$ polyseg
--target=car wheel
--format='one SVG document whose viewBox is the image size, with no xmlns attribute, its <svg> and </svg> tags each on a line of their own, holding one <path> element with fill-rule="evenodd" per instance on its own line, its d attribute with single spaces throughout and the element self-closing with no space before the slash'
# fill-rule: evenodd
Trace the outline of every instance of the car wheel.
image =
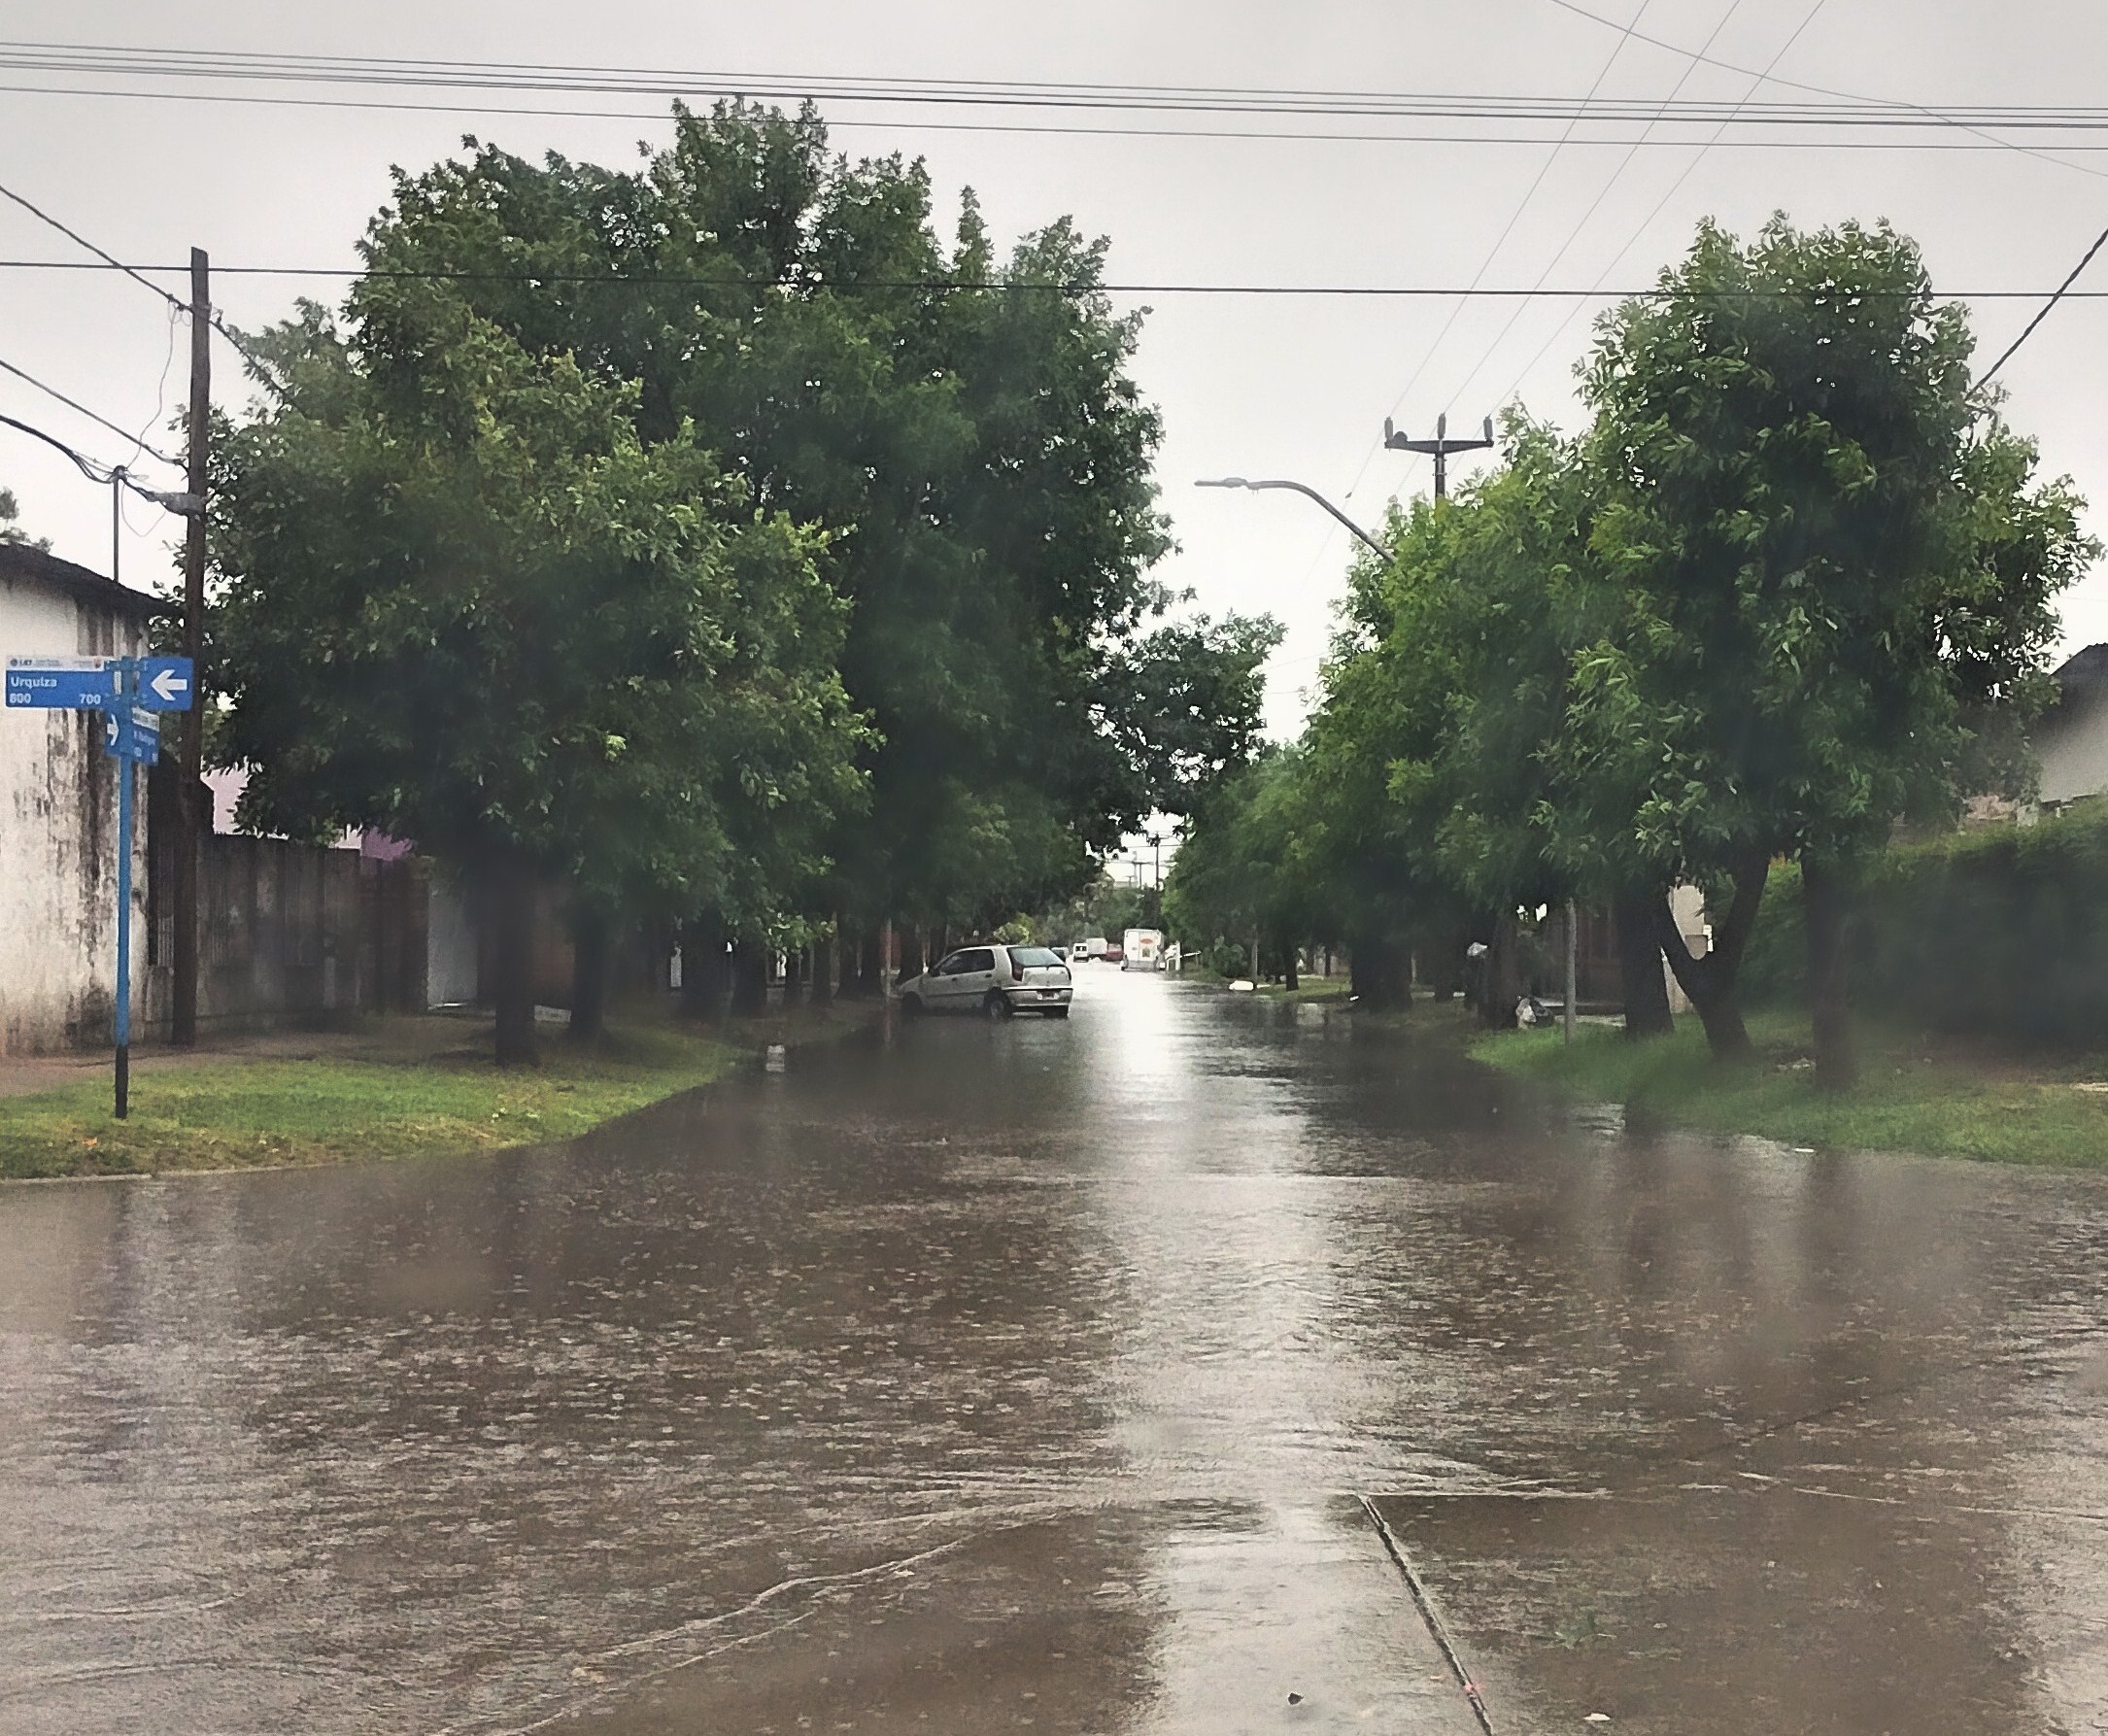
<svg viewBox="0 0 2108 1736">
<path fill-rule="evenodd" d="M 990 1018 L 1004 1019 L 1011 1016 L 1013 1010 L 1007 998 L 1000 991 L 992 989 L 984 1000 L 984 1010 Z"/>
<path fill-rule="evenodd" d="M 901 1004 L 903 1017 L 918 1018 L 926 1011 L 925 1004 L 919 995 L 910 993 L 902 998 Z"/>
</svg>

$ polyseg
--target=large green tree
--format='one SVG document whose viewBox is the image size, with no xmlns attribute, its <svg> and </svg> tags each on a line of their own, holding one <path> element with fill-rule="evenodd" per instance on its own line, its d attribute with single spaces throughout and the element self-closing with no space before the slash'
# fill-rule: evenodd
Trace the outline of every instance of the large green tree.
<svg viewBox="0 0 2108 1736">
<path fill-rule="evenodd" d="M 860 760 L 872 784 L 871 808 L 831 840 L 835 875 L 815 899 L 867 931 L 887 915 L 927 923 L 984 921 L 1074 889 L 1158 796 L 1160 763 L 1132 742 L 1152 737 L 1151 684 L 1133 680 L 1133 635 L 1167 600 L 1146 570 L 1167 545 L 1149 469 L 1160 427 L 1127 373 L 1138 324 L 1113 314 L 1101 289 L 1104 249 L 1058 221 L 999 255 L 969 195 L 952 239 L 939 237 L 927 173 L 895 157 L 856 163 L 830 154 L 819 119 L 734 102 L 705 115 L 677 112 L 674 141 L 629 173 L 551 157 L 538 164 L 474 143 L 466 156 L 398 180 L 393 202 L 372 226 L 358 304 L 371 321 L 416 305 L 430 273 L 534 357 L 572 356 L 587 376 L 629 385 L 639 435 L 662 440 L 686 422 L 762 506 L 833 531 L 823 569 L 851 608 L 839 664 L 850 694 L 875 726 Z"/>
<path fill-rule="evenodd" d="M 2034 676 L 2056 632 L 2054 598 L 2090 558 L 2068 485 L 2033 483 L 2033 456 L 1970 386 L 1971 342 L 1962 310 L 1936 301 L 1916 245 L 1886 226 L 1799 231 L 1777 218 L 1749 245 L 1707 224 L 1687 258 L 1611 318 L 1583 379 L 1601 503 L 1592 541 L 1617 592 L 1618 618 L 1577 664 L 1578 693 L 1559 745 L 1572 787 L 1626 821 L 1619 853 L 1657 875 L 1707 884 L 1717 908 L 1711 959 L 1693 959 L 1663 915 L 1659 936 L 1720 1053 L 1747 1049 L 1732 984 L 1772 860 L 1796 856 L 1806 876 L 1818 1077 L 1838 1086 L 1854 1076 L 1846 1020 L 1845 932 L 1856 867 L 1901 821 L 1952 815 L 2000 714 L 2022 713 L 2040 694 Z"/>
<path fill-rule="evenodd" d="M 242 803 L 250 824 L 300 833 L 377 825 L 465 869 L 494 917 L 498 1060 L 532 1059 L 531 921 L 537 884 L 566 885 L 581 912 L 748 905 L 819 869 L 822 831 L 861 794 L 853 757 L 862 730 L 834 670 L 845 608 L 818 573 L 825 539 L 753 500 L 680 424 L 649 441 L 639 433 L 635 385 L 593 376 L 568 356 L 540 356 L 433 285 L 370 319 L 361 303 L 344 333 L 317 309 L 265 338 L 280 391 L 270 410 L 217 442 L 215 684 L 231 701 L 220 751 L 253 771 Z M 754 883 L 755 839 L 772 839 L 772 887 Z"/>
</svg>

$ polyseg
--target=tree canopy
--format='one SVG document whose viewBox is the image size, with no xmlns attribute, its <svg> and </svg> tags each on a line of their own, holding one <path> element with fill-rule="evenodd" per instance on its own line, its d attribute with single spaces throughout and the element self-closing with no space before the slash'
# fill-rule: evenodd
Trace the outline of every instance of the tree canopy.
<svg viewBox="0 0 2108 1736">
<path fill-rule="evenodd" d="M 1514 913 L 1576 895 L 1612 906 L 1638 940 L 1626 954 L 1628 1008 L 1657 994 L 1664 949 L 1722 1055 L 1747 1049 L 1733 981 L 1772 861 L 1797 858 L 1807 890 L 1819 1066 L 1829 1083 L 1852 1077 L 1843 1018 L 1842 936 L 1855 867 L 1900 825 L 1949 823 L 1971 792 L 2025 779 L 2020 730 L 2043 698 L 2057 596 L 2095 556 L 2069 482 L 2037 480 L 2035 451 L 1970 382 L 1971 338 L 1961 309 L 1937 302 L 1916 246 L 1887 226 L 1798 230 L 1778 218 L 1747 244 L 1705 224 L 1687 257 L 1605 320 L 1581 378 L 1590 423 L 1572 439 L 1513 414 L 1496 467 L 1457 493 L 1393 518 L 1388 558 L 1359 561 L 1300 765 L 1325 884 L 1310 907 L 1338 911 L 1364 942 L 1428 944 L 1457 902 L 1479 914 L 1495 976 Z M 1710 954 L 1694 958 L 1668 920 L 1667 890 L 1679 880 L 1706 888 L 1715 920 Z"/>
<path fill-rule="evenodd" d="M 461 156 L 396 178 L 340 317 L 311 307 L 263 345 L 285 396 L 230 434 L 220 469 L 222 688 L 242 714 L 223 750 L 255 766 L 251 813 L 279 827 L 380 824 L 456 858 L 500 847 L 565 880 L 579 904 L 706 913 L 706 929 L 762 938 L 826 921 L 981 924 L 1068 896 L 1152 808 L 1180 812 L 1251 751 L 1271 622 L 1201 617 L 1154 628 L 1173 602 L 1148 570 L 1169 546 L 1150 470 L 1160 425 L 1128 374 L 1139 321 L 1114 314 L 1102 288 L 1105 247 L 1057 221 L 999 255 L 969 192 L 946 240 L 921 164 L 833 156 L 818 118 L 736 102 L 676 115 L 673 142 L 626 172 L 551 156 L 536 164 L 470 139 Z"/>
</svg>

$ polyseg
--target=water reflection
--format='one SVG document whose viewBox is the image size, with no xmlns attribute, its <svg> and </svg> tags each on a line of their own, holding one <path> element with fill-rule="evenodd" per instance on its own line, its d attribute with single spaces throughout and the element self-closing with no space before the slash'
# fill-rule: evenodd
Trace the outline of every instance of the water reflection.
<svg viewBox="0 0 2108 1736">
<path fill-rule="evenodd" d="M 1788 1154 L 1560 1116 L 1436 1049 L 1323 1009 L 1283 1007 L 1092 969 L 1069 1023 L 933 1021 L 651 1113 L 565 1148 L 461 1162 L 9 1190 L 0 1207 L 0 1730 L 524 1730 L 573 1717 L 618 1730 L 1037 1729 L 1151 1732 L 1473 1728 L 1351 1493 L 1372 1491 L 1426 1566 L 1479 1669 L 1518 1722 L 1604 1712 L 1641 1729 L 2035 1729 L 2102 1713 L 2107 1383 L 2086 1385 L 2108 1286 L 2099 1184 L 2005 1171 Z"/>
</svg>

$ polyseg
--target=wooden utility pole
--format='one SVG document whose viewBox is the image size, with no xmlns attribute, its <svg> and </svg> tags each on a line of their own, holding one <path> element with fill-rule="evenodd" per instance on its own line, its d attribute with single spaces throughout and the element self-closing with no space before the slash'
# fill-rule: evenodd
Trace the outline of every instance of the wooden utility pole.
<svg viewBox="0 0 2108 1736">
<path fill-rule="evenodd" d="M 203 630 L 209 442 L 211 309 L 208 255 L 194 247 L 190 254 L 190 385 L 187 424 L 187 491 L 191 497 L 185 546 L 184 655 L 192 660 L 193 702 L 182 717 L 173 922 L 172 1040 L 179 1045 L 194 1045 L 197 1033 L 200 834 L 208 821 L 198 813 L 198 795 L 202 774 L 202 733 L 205 712 Z"/>
</svg>

